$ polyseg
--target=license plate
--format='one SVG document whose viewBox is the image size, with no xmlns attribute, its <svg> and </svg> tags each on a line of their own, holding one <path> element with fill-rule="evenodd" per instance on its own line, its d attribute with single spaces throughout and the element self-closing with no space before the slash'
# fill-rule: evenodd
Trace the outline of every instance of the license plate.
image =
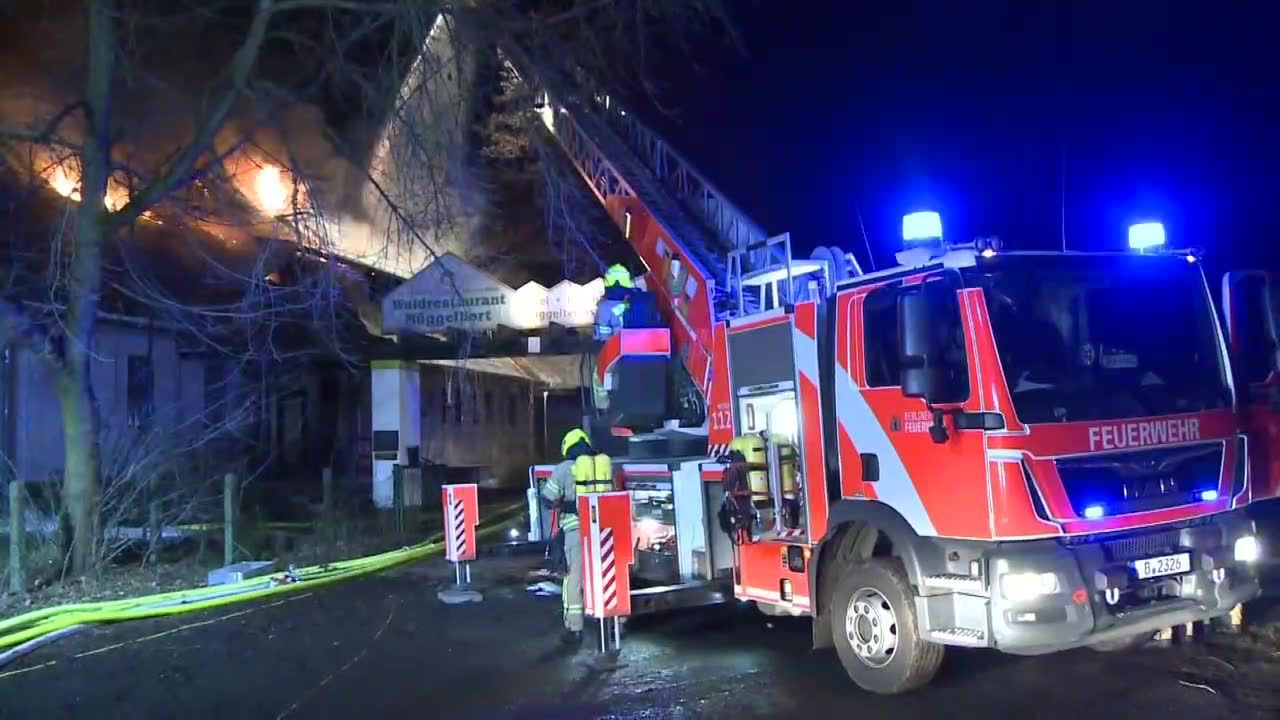
<svg viewBox="0 0 1280 720">
<path fill-rule="evenodd" d="M 1142 579 L 1170 575 L 1183 574 L 1191 571 L 1190 553 L 1181 553 L 1177 554 L 1149 558 L 1133 561 L 1132 565 L 1138 578 Z"/>
</svg>

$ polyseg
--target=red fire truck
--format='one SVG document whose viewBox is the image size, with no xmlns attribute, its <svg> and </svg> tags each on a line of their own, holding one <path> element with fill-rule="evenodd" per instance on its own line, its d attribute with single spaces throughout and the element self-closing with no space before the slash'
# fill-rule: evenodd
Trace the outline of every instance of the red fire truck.
<svg viewBox="0 0 1280 720">
<path fill-rule="evenodd" d="M 1017 654 L 1041 654 L 1074 647 L 1120 648 L 1178 624 L 1221 617 L 1260 592 L 1254 566 L 1260 546 L 1244 509 L 1252 497 L 1249 437 L 1242 431 L 1224 338 L 1196 254 L 1163 250 L 1163 228 L 1151 222 L 1130 228 L 1131 253 L 1005 253 L 994 239 L 945 244 L 937 213 L 912 213 L 903 220 L 904 247 L 894 268 L 864 275 L 850 253 L 819 247 L 809 259 L 793 258 L 789 236 L 767 237 L 684 160 L 607 96 L 587 96 L 551 83 L 538 112 L 643 263 L 645 288 L 657 298 L 666 327 L 624 327 L 605 343 L 593 370 L 609 401 L 585 418 L 595 444 L 616 458 L 620 486 L 632 492 L 635 544 L 632 612 L 737 598 L 770 613 L 812 617 L 815 647 L 834 647 L 852 680 L 872 692 L 897 693 L 921 687 L 935 675 L 947 646 L 990 648 Z M 724 475 L 746 469 L 750 502 L 726 503 Z M 533 468 L 532 485 L 550 470 Z"/>
<path fill-rule="evenodd" d="M 1238 394 L 1238 405 L 1243 426 L 1253 442 L 1250 452 L 1254 500 L 1268 500 L 1280 496 L 1280 281 L 1271 273 L 1259 271 L 1235 271 L 1227 274 L 1223 279 L 1222 300 Z"/>
</svg>

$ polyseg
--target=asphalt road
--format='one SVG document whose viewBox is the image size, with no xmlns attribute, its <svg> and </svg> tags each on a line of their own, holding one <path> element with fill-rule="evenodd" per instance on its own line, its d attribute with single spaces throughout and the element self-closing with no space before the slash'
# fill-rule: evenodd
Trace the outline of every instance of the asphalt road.
<svg viewBox="0 0 1280 720">
<path fill-rule="evenodd" d="M 475 579 L 486 588 L 480 605 L 446 606 L 434 594 L 453 574 L 440 560 L 271 602 L 237 606 L 207 613 L 98 628 L 43 649 L 0 671 L 0 718 L 276 718 L 280 717 L 569 718 L 1028 717 L 1038 720 L 1125 717 L 1221 719 L 1273 718 L 1280 714 L 1280 665 L 1272 662 L 1280 648 L 1238 639 L 1104 655 L 1085 650 L 1038 658 L 1017 658 L 981 651 L 953 651 L 935 684 L 914 695 L 886 698 L 863 693 L 849 682 L 832 653 L 810 651 L 807 621 L 770 619 L 745 606 L 633 620 L 624 639 L 623 668 L 606 673 L 592 668 L 590 648 L 568 653 L 557 645 L 559 599 L 536 599 L 523 591 L 527 559 L 487 559 L 475 565 Z"/>
</svg>

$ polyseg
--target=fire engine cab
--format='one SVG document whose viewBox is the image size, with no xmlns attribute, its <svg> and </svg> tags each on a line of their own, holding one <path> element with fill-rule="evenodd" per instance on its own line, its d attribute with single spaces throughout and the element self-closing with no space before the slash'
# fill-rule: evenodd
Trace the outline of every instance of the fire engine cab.
<svg viewBox="0 0 1280 720">
<path fill-rule="evenodd" d="M 674 353 L 668 329 L 622 330 L 602 352 L 599 368 L 611 393 L 608 437 L 595 417 L 596 441 L 614 453 L 621 485 L 632 492 L 637 553 L 632 571 L 634 611 L 730 597 L 754 603 L 765 613 L 811 616 L 816 647 L 834 647 L 852 680 L 867 690 L 892 694 L 922 687 L 936 674 L 947 646 L 984 647 L 1016 654 L 1038 654 L 1082 646 L 1111 650 L 1140 642 L 1160 628 L 1221 617 L 1260 592 L 1254 567 L 1260 548 L 1244 508 L 1252 498 L 1249 444 L 1240 427 L 1224 338 L 1196 254 L 1164 250 L 1163 228 L 1153 222 L 1130 228 L 1131 253 L 1006 253 L 995 238 L 948 245 L 935 212 L 906 215 L 898 267 L 865 275 L 840 252 L 822 248 L 809 260 L 794 260 L 786 235 L 729 256 L 738 310 L 710 326 L 704 382 L 704 446 L 663 456 L 660 448 L 688 448 L 699 433 L 649 407 L 664 365 L 681 364 L 699 378 L 693 352 Z M 758 269 L 741 271 L 752 254 Z"/>
</svg>

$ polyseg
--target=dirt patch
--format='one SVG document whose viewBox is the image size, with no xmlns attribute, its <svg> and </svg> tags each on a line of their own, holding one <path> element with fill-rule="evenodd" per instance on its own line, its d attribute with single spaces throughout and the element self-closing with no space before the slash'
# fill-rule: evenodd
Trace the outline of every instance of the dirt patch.
<svg viewBox="0 0 1280 720">
<path fill-rule="evenodd" d="M 1247 709 L 1273 715 L 1280 713 L 1280 624 L 1268 624 L 1237 635 L 1215 634 L 1202 643 L 1193 645 L 1184 665 L 1179 672 L 1182 683 L 1208 692 L 1221 694 Z"/>
</svg>

